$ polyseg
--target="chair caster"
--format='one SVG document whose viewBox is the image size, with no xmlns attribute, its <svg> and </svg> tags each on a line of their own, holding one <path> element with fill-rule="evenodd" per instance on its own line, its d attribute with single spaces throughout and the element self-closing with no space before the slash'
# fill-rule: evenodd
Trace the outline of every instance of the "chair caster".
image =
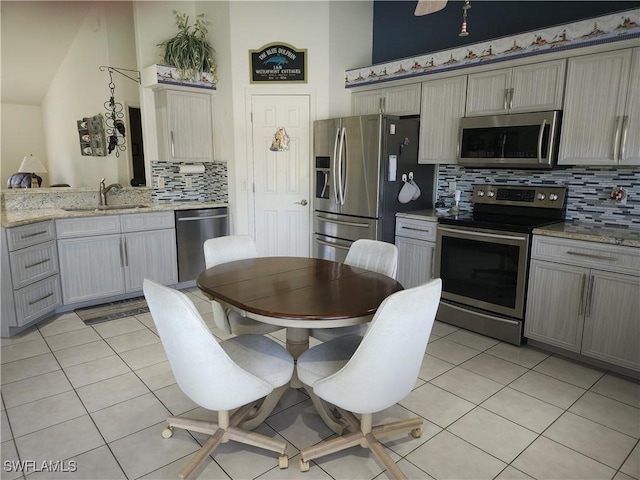
<svg viewBox="0 0 640 480">
<path fill-rule="evenodd" d="M 410 431 L 412 438 L 420 438 L 422 435 L 422 431 L 421 427 L 419 427 L 414 429 Z"/>
<path fill-rule="evenodd" d="M 309 471 L 310 467 L 310 465 L 309 461 L 305 461 L 302 459 L 300 459 L 299 462 L 299 469 L 301 472 L 305 472 Z"/>
<path fill-rule="evenodd" d="M 166 439 L 172 438 L 174 431 L 173 427 L 169 426 L 167 426 L 163 429 L 162 433 L 162 437 Z"/>
<path fill-rule="evenodd" d="M 287 469 L 289 465 L 288 455 L 281 455 L 280 457 L 279 455 L 278 465 L 280 469 Z"/>
</svg>

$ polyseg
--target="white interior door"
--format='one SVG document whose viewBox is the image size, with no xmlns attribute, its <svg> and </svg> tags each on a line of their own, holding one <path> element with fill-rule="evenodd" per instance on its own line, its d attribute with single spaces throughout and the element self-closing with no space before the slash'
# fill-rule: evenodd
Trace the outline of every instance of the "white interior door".
<svg viewBox="0 0 640 480">
<path fill-rule="evenodd" d="M 310 100 L 308 95 L 253 95 L 251 101 L 252 115 L 253 168 L 254 188 L 255 238 L 260 256 L 310 256 L 310 211 L 311 207 L 310 188 Z M 288 150 L 276 151 L 271 150 L 276 134 L 282 127 L 288 136 Z"/>
</svg>

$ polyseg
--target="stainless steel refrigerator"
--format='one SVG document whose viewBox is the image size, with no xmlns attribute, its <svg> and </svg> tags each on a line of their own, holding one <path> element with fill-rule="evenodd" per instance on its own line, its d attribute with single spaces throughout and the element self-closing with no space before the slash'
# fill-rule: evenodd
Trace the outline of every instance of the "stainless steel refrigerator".
<svg viewBox="0 0 640 480">
<path fill-rule="evenodd" d="M 343 261 L 350 246 L 355 240 L 363 238 L 382 240 L 394 244 L 395 224 L 395 213 L 432 208 L 435 165 L 418 165 L 419 121 L 417 117 L 399 117 L 387 115 L 367 115 L 314 121 L 314 155 L 315 169 L 313 245 L 313 257 Z M 402 203 L 397 199 L 404 184 L 403 175 L 409 180 L 410 173 L 420 190 L 420 197 L 407 203 Z"/>
</svg>

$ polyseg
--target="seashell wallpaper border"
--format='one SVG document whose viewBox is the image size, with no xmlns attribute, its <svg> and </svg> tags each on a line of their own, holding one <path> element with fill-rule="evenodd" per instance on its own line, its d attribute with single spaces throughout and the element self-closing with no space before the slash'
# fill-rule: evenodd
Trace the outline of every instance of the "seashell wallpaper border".
<svg viewBox="0 0 640 480">
<path fill-rule="evenodd" d="M 640 9 L 635 9 L 572 23 L 526 32 L 456 48 L 350 70 L 345 72 L 345 87 L 349 88 L 401 79 L 421 76 L 483 64 L 495 63 L 512 59 L 631 39 L 640 37 Z"/>
</svg>

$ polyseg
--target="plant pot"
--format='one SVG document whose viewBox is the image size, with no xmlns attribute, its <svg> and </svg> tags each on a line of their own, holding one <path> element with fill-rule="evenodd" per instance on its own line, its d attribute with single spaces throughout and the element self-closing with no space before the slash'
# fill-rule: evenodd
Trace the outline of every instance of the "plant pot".
<svg viewBox="0 0 640 480">
<path fill-rule="evenodd" d="M 214 90 L 216 89 L 215 77 L 209 73 L 201 73 L 199 80 L 193 81 L 186 78 L 181 78 L 175 67 L 163 65 L 155 64 L 144 69 L 141 74 L 141 84 L 145 87 L 151 87 L 161 85 L 175 85 Z"/>
</svg>

